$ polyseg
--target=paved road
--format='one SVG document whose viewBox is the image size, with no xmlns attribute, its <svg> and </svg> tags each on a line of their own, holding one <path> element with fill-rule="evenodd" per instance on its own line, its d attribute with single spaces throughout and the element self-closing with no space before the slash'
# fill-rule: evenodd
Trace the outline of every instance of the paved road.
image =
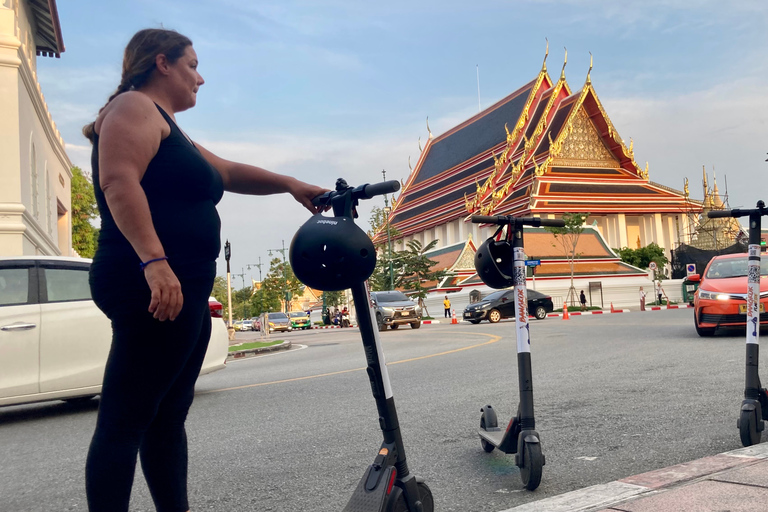
<svg viewBox="0 0 768 512">
<path fill-rule="evenodd" d="M 512 456 L 482 452 L 476 433 L 481 405 L 491 403 L 505 423 L 517 404 L 516 361 L 510 321 L 494 325 L 439 324 L 382 333 L 410 467 L 430 483 L 439 511 L 489 512 L 740 447 L 735 423 L 743 391 L 744 341 L 739 331 L 703 340 L 694 333 L 689 309 L 547 320 L 531 323 L 537 424 L 547 461 L 541 486 L 535 493 L 524 491 Z M 285 334 L 295 349 L 230 363 L 227 369 L 201 378 L 187 427 L 190 443 L 190 492 L 194 511 L 340 511 L 381 442 L 357 330 L 335 329 Z M 79 406 L 56 403 L 0 409 L 0 494 L 5 511 L 84 510 L 83 466 L 98 401 Z M 132 511 L 154 510 L 139 471 L 136 480 Z"/>
</svg>

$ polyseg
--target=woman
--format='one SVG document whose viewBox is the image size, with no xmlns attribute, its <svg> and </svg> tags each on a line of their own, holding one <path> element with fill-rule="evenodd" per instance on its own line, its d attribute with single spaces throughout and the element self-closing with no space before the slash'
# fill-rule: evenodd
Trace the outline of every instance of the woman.
<svg viewBox="0 0 768 512">
<path fill-rule="evenodd" d="M 125 51 L 121 84 L 94 121 L 82 131 L 93 143 L 92 163 L 94 187 L 102 221 L 98 247 L 90 273 L 93 300 L 112 321 L 113 339 L 105 373 L 97 424 L 86 462 L 86 488 L 90 511 L 127 511 L 138 452 L 146 480 L 158 511 L 188 512 L 187 488 L 187 447 L 184 423 L 193 398 L 195 384 L 206 350 L 211 328 L 207 302 L 213 283 L 220 246 L 220 221 L 215 207 L 224 191 L 258 195 L 287 192 L 315 214 L 311 199 L 325 190 L 257 167 L 224 160 L 192 141 L 176 126 L 174 114 L 195 106 L 197 90 L 205 82 L 197 70 L 198 61 L 190 39 L 171 30 L 147 29 L 134 34 Z"/>
</svg>

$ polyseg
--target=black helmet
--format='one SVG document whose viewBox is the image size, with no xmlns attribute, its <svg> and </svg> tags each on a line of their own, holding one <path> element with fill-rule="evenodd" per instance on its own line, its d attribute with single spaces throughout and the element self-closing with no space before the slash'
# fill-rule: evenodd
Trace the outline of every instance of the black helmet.
<svg viewBox="0 0 768 512">
<path fill-rule="evenodd" d="M 513 285 L 514 266 L 513 259 L 513 251 L 511 242 L 504 240 L 498 241 L 492 236 L 485 241 L 478 249 L 475 255 L 474 262 L 477 273 L 484 283 L 492 288 L 499 289 L 507 288 Z"/>
<path fill-rule="evenodd" d="M 316 214 L 300 227 L 294 236 L 289 249 L 290 263 L 297 278 L 303 283 L 312 288 L 324 291 L 336 291 L 348 289 L 354 284 L 364 282 L 373 272 L 376 262 L 376 253 L 372 242 L 366 233 L 356 225 L 351 217 L 325 217 L 320 214 Z"/>
</svg>

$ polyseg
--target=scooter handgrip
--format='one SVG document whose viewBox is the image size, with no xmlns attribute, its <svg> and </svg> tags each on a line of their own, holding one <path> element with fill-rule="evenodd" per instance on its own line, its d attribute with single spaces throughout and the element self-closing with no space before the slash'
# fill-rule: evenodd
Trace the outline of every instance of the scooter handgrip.
<svg viewBox="0 0 768 512">
<path fill-rule="evenodd" d="M 710 218 L 715 218 L 734 217 L 738 216 L 738 210 L 715 210 L 707 212 L 707 216 Z"/>
<path fill-rule="evenodd" d="M 565 223 L 563 220 L 559 219 L 541 219 L 540 224 L 540 226 L 553 227 L 565 227 Z"/>
<path fill-rule="evenodd" d="M 471 219 L 472 223 L 480 223 L 497 224 L 499 221 L 499 216 L 474 215 Z"/>
<path fill-rule="evenodd" d="M 362 198 L 369 199 L 375 196 L 393 193 L 400 189 L 400 183 L 396 180 L 390 180 L 378 183 L 368 184 L 363 187 L 363 193 Z"/>
<path fill-rule="evenodd" d="M 328 191 L 312 199 L 312 204 L 315 206 L 327 205 L 329 200 L 331 196 L 334 192 L 332 191 Z"/>
</svg>

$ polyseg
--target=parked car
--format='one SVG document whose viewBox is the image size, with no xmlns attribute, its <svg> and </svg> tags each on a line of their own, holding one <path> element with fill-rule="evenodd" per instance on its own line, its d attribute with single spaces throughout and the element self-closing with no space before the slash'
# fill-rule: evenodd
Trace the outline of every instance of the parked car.
<svg viewBox="0 0 768 512">
<path fill-rule="evenodd" d="M 514 318 L 515 314 L 514 303 L 514 289 L 504 289 L 492 293 L 475 303 L 469 305 L 464 309 L 463 318 L 474 324 L 478 324 L 483 320 L 487 320 L 491 323 L 499 322 L 503 318 Z M 528 314 L 540 320 L 546 318 L 547 313 L 552 312 L 554 308 L 551 297 L 533 290 L 527 289 Z"/>
<path fill-rule="evenodd" d="M 300 311 L 289 312 L 289 317 L 291 321 L 292 329 L 303 329 L 305 330 L 310 328 L 311 324 L 309 316 L 306 312 Z"/>
<path fill-rule="evenodd" d="M 233 327 L 235 331 L 243 331 L 243 320 L 235 320 L 233 323 Z"/>
<path fill-rule="evenodd" d="M 111 343 L 112 331 L 110 322 L 91 299 L 88 275 L 91 260 L 75 258 L 36 256 L 0 259 L 0 406 L 4 406 L 51 400 L 79 401 L 89 399 L 100 393 L 104 370 Z M 225 323 L 220 317 L 212 318 L 212 331 L 210 341 L 201 372 L 205 374 L 225 367 L 228 350 L 228 338 Z M 213 317 L 214 306 L 209 302 Z"/>
<path fill-rule="evenodd" d="M 379 291 L 370 293 L 375 311 L 376 319 L 379 331 L 384 331 L 388 326 L 396 330 L 400 325 L 409 324 L 413 329 L 417 329 L 421 326 L 422 310 L 420 307 L 401 292 L 397 291 Z"/>
<path fill-rule="evenodd" d="M 689 281 L 701 283 L 694 295 L 694 323 L 697 333 L 703 337 L 712 336 L 719 327 L 746 327 L 748 269 L 746 253 L 716 256 L 710 261 L 702 275 L 696 274 L 688 277 Z M 759 320 L 762 325 L 768 323 L 768 315 L 765 311 L 768 300 L 768 270 L 768 256 L 762 255 L 760 264 L 761 270 Z"/>
<path fill-rule="evenodd" d="M 279 312 L 270 312 L 268 313 L 263 313 L 259 316 L 261 324 L 269 328 L 269 332 L 281 331 L 286 332 L 292 331 L 292 326 L 289 317 L 285 313 Z"/>
</svg>

